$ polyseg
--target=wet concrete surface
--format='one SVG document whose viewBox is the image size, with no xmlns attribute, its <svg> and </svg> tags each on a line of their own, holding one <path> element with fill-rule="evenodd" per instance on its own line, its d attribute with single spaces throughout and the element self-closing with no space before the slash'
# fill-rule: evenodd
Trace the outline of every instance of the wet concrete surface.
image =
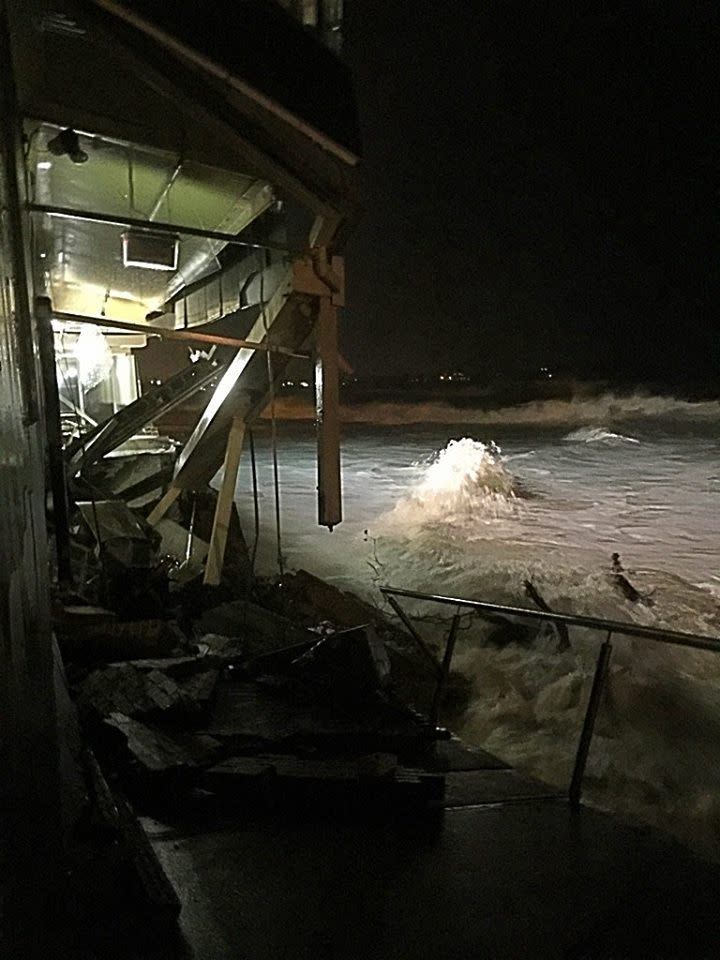
<svg viewBox="0 0 720 960">
<path fill-rule="evenodd" d="M 588 809 L 572 811 L 565 800 L 531 799 L 502 804 L 458 807 L 438 812 L 435 818 L 397 818 L 383 823 L 310 819 L 259 821 L 187 835 L 150 820 L 143 821 L 159 858 L 183 903 L 179 924 L 186 946 L 181 955 L 203 960 L 463 960 L 475 958 L 566 958 L 570 960 L 605 960 L 625 958 L 708 958 L 720 955 L 716 931 L 716 898 L 720 869 L 702 863 L 675 844 L 648 831 L 624 826 L 605 814 Z"/>
</svg>

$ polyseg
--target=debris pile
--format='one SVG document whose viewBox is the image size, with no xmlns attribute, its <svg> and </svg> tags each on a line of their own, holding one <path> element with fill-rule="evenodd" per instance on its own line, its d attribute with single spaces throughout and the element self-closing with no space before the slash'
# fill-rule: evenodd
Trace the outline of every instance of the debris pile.
<svg viewBox="0 0 720 960">
<path fill-rule="evenodd" d="M 74 553 L 83 557 L 83 579 L 56 605 L 55 628 L 80 718 L 93 756 L 114 790 L 129 798 L 139 812 L 166 817 L 260 815 L 273 811 L 387 812 L 392 808 L 425 812 L 442 808 L 445 776 L 425 761 L 434 742 L 447 735 L 406 704 L 429 705 L 435 678 L 406 636 L 390 624 L 379 610 L 300 569 L 277 581 L 248 578 L 241 532 L 230 537 L 221 586 L 208 588 L 202 581 L 212 522 L 212 496 L 189 500 L 181 497 L 173 513 L 152 527 L 123 501 L 79 502 L 72 542 Z"/>
<path fill-rule="evenodd" d="M 416 769 L 415 761 L 438 734 L 423 718 L 399 703 L 392 692 L 390 658 L 374 627 L 365 625 L 318 636 L 259 606 L 243 600 L 206 611 L 197 623 L 209 623 L 228 632 L 202 634 L 186 655 L 101 664 L 72 670 L 77 706 L 96 755 L 139 808 L 149 812 L 196 811 L 201 800 L 209 817 L 229 804 L 258 815 L 272 810 L 327 807 L 357 810 L 385 810 L 392 805 L 419 810 L 435 809 L 443 802 L 443 774 Z"/>
</svg>

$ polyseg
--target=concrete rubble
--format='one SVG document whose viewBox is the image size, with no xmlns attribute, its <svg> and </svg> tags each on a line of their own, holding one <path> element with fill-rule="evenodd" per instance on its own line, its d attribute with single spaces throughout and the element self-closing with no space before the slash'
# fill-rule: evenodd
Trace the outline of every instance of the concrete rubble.
<svg viewBox="0 0 720 960">
<path fill-rule="evenodd" d="M 246 578 L 242 534 L 232 537 L 220 587 L 207 588 L 201 581 L 213 498 L 207 495 L 200 511 L 183 503 L 154 530 L 124 503 L 82 504 L 74 543 L 89 552 L 85 579 L 59 598 L 55 610 L 55 628 L 87 744 L 111 791 L 127 797 L 139 813 L 213 818 L 216 814 L 258 817 L 279 809 L 380 811 L 395 808 L 428 814 L 442 807 L 446 775 L 432 747 L 448 735 L 415 711 L 428 705 L 434 679 L 412 642 L 376 608 L 300 569 L 278 581 Z M 120 601 L 127 584 L 133 604 Z M 143 597 L 141 569 L 151 595 Z"/>
<path fill-rule="evenodd" d="M 273 818 L 308 818 L 419 821 L 431 828 L 448 804 L 446 787 L 461 770 L 495 762 L 484 754 L 478 758 L 427 719 L 437 678 L 415 641 L 377 608 L 302 569 L 277 578 L 252 577 L 241 530 L 232 526 L 219 586 L 203 583 L 215 496 L 210 491 L 199 498 L 184 495 L 155 529 L 148 526 L 143 512 L 114 501 L 85 505 L 73 519 L 71 548 L 82 560 L 73 584 L 61 584 L 54 599 L 53 625 L 81 735 L 72 757 L 79 777 L 74 829 L 82 835 L 72 881 L 79 912 L 88 901 L 105 912 L 108 931 L 114 925 L 112 879 L 120 877 L 123 898 L 152 918 L 149 931 L 177 917 L 181 904 L 147 838 L 146 824 L 159 822 L 171 829 L 201 831 Z"/>
</svg>

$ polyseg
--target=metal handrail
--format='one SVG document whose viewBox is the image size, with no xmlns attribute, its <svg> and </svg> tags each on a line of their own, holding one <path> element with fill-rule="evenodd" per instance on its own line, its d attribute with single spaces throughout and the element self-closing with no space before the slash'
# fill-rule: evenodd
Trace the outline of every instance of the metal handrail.
<svg viewBox="0 0 720 960">
<path fill-rule="evenodd" d="M 385 596 L 400 596 L 477 610 L 480 613 L 492 613 L 560 623 L 564 623 L 569 626 L 579 626 L 624 635 L 644 637 L 673 645 L 678 645 L 720 652 L 720 637 L 716 637 L 669 630 L 661 628 L 597 617 L 557 613 L 441 595 L 427 594 L 388 586 L 379 588 Z"/>
<path fill-rule="evenodd" d="M 384 586 L 381 591 L 426 656 L 433 660 L 437 681 L 430 717 L 437 726 L 444 687 L 448 676 L 456 642 L 461 609 L 465 608 L 483 616 L 500 615 L 575 626 L 603 631 L 607 635 L 600 649 L 576 754 L 574 769 L 568 793 L 571 804 L 578 806 L 581 799 L 584 774 L 594 731 L 595 721 L 600 708 L 612 650 L 612 634 L 641 637 L 666 644 L 716 652 L 720 652 L 720 638 L 589 616 L 565 614 L 421 592 Z M 421 600 L 455 607 L 456 611 L 451 623 L 442 663 L 437 662 L 405 611 L 397 601 L 397 597 Z"/>
</svg>

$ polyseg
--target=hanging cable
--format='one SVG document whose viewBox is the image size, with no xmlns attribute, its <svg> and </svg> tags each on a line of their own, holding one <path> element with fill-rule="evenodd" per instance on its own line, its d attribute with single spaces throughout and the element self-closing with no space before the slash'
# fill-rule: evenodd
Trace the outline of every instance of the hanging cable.
<svg viewBox="0 0 720 960">
<path fill-rule="evenodd" d="M 268 349 L 266 356 L 271 417 L 271 444 L 273 467 L 275 507 L 277 563 L 280 576 L 284 577 L 284 564 L 282 550 L 279 468 L 277 450 L 277 437 L 274 378 L 273 374 L 271 353 Z M 259 252 L 262 266 L 260 277 L 260 300 L 261 312 L 266 342 L 269 338 L 264 289 L 264 271 L 267 264 L 267 255 L 265 251 Z"/>
</svg>

